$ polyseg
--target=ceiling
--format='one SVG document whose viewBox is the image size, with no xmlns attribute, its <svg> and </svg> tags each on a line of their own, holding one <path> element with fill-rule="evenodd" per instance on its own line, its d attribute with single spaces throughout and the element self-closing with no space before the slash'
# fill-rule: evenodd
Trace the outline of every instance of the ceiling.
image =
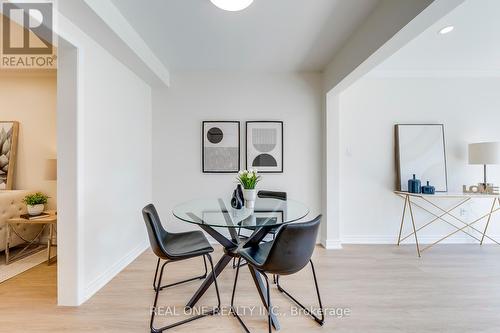
<svg viewBox="0 0 500 333">
<path fill-rule="evenodd" d="M 468 0 L 440 20 L 388 59 L 376 69 L 374 73 L 394 75 L 450 75 L 461 75 L 470 76 L 484 75 L 489 76 L 500 75 L 500 21 L 498 13 L 500 13 L 500 0 Z M 453 25 L 455 29 L 450 33 L 443 35 L 438 33 L 442 28 L 449 25 Z"/>
<path fill-rule="evenodd" d="M 208 0 L 152 0 L 141 2 L 134 0 L 113 0 L 113 2 L 161 61 L 172 71 L 220 70 L 285 71 L 322 71 L 343 44 L 376 6 L 380 0 L 257 0 L 248 8 L 240 12 L 228 12 L 218 9 Z"/>
</svg>

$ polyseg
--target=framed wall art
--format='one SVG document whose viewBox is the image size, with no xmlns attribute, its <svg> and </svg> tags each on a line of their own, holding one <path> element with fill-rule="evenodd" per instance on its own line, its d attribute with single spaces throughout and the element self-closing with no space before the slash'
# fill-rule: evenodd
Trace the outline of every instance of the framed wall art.
<svg viewBox="0 0 500 333">
<path fill-rule="evenodd" d="M 14 176 L 17 154 L 17 150 L 19 127 L 19 123 L 15 121 L 0 121 L 0 190 L 9 190 L 13 189 Z"/>
<path fill-rule="evenodd" d="M 240 121 L 203 121 L 202 126 L 202 169 L 203 173 L 237 173 L 240 169 Z"/>
<path fill-rule="evenodd" d="M 255 169 L 260 172 L 265 173 L 283 173 L 283 121 L 246 121 L 246 169 Z"/>
</svg>

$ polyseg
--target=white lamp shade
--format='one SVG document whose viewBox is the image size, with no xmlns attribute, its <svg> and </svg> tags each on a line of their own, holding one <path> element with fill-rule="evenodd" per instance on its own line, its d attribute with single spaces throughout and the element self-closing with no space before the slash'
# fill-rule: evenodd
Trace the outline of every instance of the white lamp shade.
<svg viewBox="0 0 500 333">
<path fill-rule="evenodd" d="M 469 144 L 469 164 L 486 165 L 500 164 L 500 142 L 485 142 L 483 143 L 477 143 Z"/>
<path fill-rule="evenodd" d="M 58 180 L 57 179 L 57 160 L 55 159 L 48 159 L 46 160 L 45 175 L 45 180 L 54 181 Z"/>
</svg>

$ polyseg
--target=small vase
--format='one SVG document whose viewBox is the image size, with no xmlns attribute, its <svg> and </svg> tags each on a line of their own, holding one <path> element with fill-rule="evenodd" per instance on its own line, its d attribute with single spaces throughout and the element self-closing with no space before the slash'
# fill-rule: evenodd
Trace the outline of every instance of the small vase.
<svg viewBox="0 0 500 333">
<path fill-rule="evenodd" d="M 233 191 L 233 195 L 231 199 L 231 206 L 235 209 L 240 209 L 242 208 L 244 204 L 243 201 L 244 201 L 243 196 L 242 189 L 240 184 L 238 184 L 236 189 Z"/>
<path fill-rule="evenodd" d="M 40 215 L 44 210 L 44 204 L 39 204 L 35 205 L 27 205 L 27 210 L 29 215 L 32 216 Z"/>
<path fill-rule="evenodd" d="M 427 181 L 427 185 L 422 186 L 422 193 L 425 194 L 431 194 L 429 195 L 435 194 L 435 187 L 430 185 L 430 183 L 431 182 Z"/>
<path fill-rule="evenodd" d="M 257 193 L 256 189 L 243 189 L 243 196 L 245 200 L 245 207 L 251 209 L 255 208 L 254 207 L 257 194 Z"/>
<path fill-rule="evenodd" d="M 409 180 L 408 181 L 408 192 L 411 193 L 421 193 L 421 181 L 418 179 L 416 179 L 416 175 L 414 174 L 413 173 L 413 178 Z"/>
</svg>

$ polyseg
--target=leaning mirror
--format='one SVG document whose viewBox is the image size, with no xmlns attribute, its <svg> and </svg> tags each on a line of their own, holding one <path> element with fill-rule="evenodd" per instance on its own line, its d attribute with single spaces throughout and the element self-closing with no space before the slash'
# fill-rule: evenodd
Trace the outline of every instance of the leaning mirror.
<svg viewBox="0 0 500 333">
<path fill-rule="evenodd" d="M 397 191 L 408 191 L 408 180 L 412 178 L 414 174 L 425 184 L 428 180 L 431 185 L 435 186 L 437 192 L 447 192 L 447 176 L 444 125 L 440 124 L 399 124 L 395 126 L 396 147 Z"/>
</svg>

